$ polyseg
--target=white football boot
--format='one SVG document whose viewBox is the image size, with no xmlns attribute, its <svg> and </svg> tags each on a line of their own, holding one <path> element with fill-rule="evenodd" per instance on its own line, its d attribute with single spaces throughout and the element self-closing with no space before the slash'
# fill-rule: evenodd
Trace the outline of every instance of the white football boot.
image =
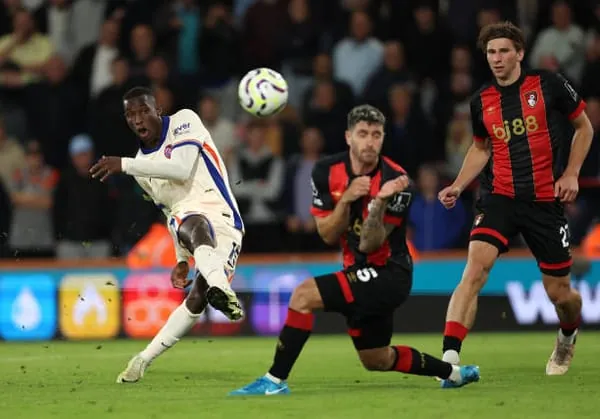
<svg viewBox="0 0 600 419">
<path fill-rule="evenodd" d="M 567 373 L 571 364 L 575 349 L 577 331 L 576 329 L 572 336 L 566 337 L 559 332 L 554 349 L 546 365 L 546 375 L 563 375 Z"/>
<path fill-rule="evenodd" d="M 149 362 L 145 361 L 138 353 L 129 361 L 127 366 L 125 370 L 118 375 L 116 382 L 119 383 L 134 383 L 139 381 L 143 376 L 146 369 L 149 365 Z"/>
</svg>

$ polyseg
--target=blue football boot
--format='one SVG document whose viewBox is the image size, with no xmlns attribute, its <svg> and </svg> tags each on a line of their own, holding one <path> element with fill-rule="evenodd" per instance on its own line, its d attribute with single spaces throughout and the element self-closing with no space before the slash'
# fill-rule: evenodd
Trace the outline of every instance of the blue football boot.
<svg viewBox="0 0 600 419">
<path fill-rule="evenodd" d="M 460 366 L 460 380 L 454 381 L 447 379 L 442 380 L 441 385 L 442 388 L 458 388 L 466 385 L 471 383 L 479 381 L 480 377 L 479 366 L 467 365 L 465 366 Z"/>
<path fill-rule="evenodd" d="M 290 393 L 289 387 L 285 381 L 283 381 L 279 384 L 272 381 L 267 377 L 263 376 L 251 383 L 239 389 L 233 391 L 228 394 L 231 396 L 240 396 L 261 395 L 265 396 L 280 395 L 286 395 Z"/>
</svg>

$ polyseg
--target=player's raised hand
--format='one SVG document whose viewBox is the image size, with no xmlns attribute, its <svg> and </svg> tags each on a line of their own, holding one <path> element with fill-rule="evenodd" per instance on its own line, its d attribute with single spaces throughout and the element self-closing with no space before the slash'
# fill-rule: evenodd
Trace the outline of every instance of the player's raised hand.
<svg viewBox="0 0 600 419">
<path fill-rule="evenodd" d="M 107 156 L 103 156 L 96 164 L 91 167 L 90 171 L 92 178 L 100 178 L 100 181 L 103 182 L 111 175 L 117 173 L 122 172 L 122 161 L 121 157 Z"/>
<path fill-rule="evenodd" d="M 352 180 L 349 186 L 342 196 L 341 199 L 342 202 L 349 203 L 353 202 L 359 198 L 365 196 L 369 193 L 371 184 L 371 178 L 368 176 L 361 176 Z"/>
<path fill-rule="evenodd" d="M 171 281 L 174 288 L 184 289 L 193 282 L 187 278 L 189 271 L 189 266 L 187 262 L 180 262 L 172 269 L 171 276 Z"/>
<path fill-rule="evenodd" d="M 389 198 L 398 193 L 403 191 L 409 186 L 410 182 L 408 176 L 403 175 L 394 179 L 387 181 L 381 188 L 376 197 L 384 200 Z"/>
<path fill-rule="evenodd" d="M 556 182 L 554 186 L 555 197 L 559 198 L 561 202 L 565 203 L 569 203 L 574 202 L 577 196 L 579 188 L 578 182 L 578 178 L 576 175 L 572 175 L 565 173 Z"/>
<path fill-rule="evenodd" d="M 450 209 L 454 207 L 459 196 L 460 196 L 461 192 L 460 188 L 455 186 L 451 185 L 439 191 L 438 198 L 439 200 L 446 209 Z"/>
</svg>

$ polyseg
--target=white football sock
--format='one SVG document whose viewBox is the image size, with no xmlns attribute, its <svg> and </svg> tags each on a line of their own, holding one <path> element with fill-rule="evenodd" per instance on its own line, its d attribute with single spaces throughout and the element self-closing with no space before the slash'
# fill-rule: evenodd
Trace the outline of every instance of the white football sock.
<svg viewBox="0 0 600 419">
<path fill-rule="evenodd" d="M 215 286 L 221 289 L 229 289 L 230 286 L 222 264 L 215 249 L 206 245 L 202 245 L 195 249 L 193 255 L 195 260 L 196 268 L 206 280 L 209 286 Z"/>
<path fill-rule="evenodd" d="M 562 329 L 559 329 L 558 336 L 558 338 L 561 343 L 572 344 L 574 343 L 577 331 L 576 329 L 571 336 L 565 336 L 562 331 Z"/>
<path fill-rule="evenodd" d="M 282 380 L 274 376 L 269 373 L 266 373 L 265 376 L 267 379 L 277 384 L 279 384 L 283 381 Z"/>
<path fill-rule="evenodd" d="M 442 359 L 443 361 L 456 365 L 460 364 L 460 357 L 458 352 L 454 350 L 448 350 L 444 352 Z"/>
<path fill-rule="evenodd" d="M 452 371 L 448 379 L 454 382 L 459 382 L 462 380 L 460 372 L 460 367 L 455 365 L 452 366 Z"/>
<path fill-rule="evenodd" d="M 186 306 L 185 301 L 173 311 L 165 324 L 154 338 L 140 354 L 145 361 L 150 362 L 177 343 L 194 325 L 202 314 L 192 314 Z"/>
</svg>

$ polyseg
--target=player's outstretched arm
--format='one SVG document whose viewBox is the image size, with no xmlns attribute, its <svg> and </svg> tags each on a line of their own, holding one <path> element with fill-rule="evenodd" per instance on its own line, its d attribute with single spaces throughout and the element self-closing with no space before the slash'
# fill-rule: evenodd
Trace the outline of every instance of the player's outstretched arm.
<svg viewBox="0 0 600 419">
<path fill-rule="evenodd" d="M 143 160 L 135 158 L 124 158 L 112 156 L 104 156 L 94 165 L 90 168 L 90 173 L 93 178 L 99 178 L 102 182 L 115 173 L 123 172 L 129 175 L 142 177 L 166 179 L 181 181 L 187 180 L 190 176 L 199 153 L 197 144 L 192 144 L 176 148 L 172 152 L 170 160 Z"/>
<path fill-rule="evenodd" d="M 485 167 L 489 160 L 491 154 L 488 142 L 486 141 L 474 141 L 467 152 L 462 165 L 461 169 L 452 186 L 456 187 L 462 192 L 481 172 Z"/>
<path fill-rule="evenodd" d="M 485 167 L 490 158 L 491 152 L 489 148 L 489 142 L 482 139 L 477 139 L 470 147 L 466 155 L 461 169 L 453 184 L 442 189 L 438 194 L 438 199 L 446 209 L 453 208 L 462 192 L 481 172 Z"/>
<path fill-rule="evenodd" d="M 173 149 L 170 160 L 143 160 L 132 158 L 122 158 L 122 168 L 124 173 L 135 176 L 183 181 L 187 180 L 190 176 L 199 153 L 197 145 L 188 145 Z"/>
</svg>

